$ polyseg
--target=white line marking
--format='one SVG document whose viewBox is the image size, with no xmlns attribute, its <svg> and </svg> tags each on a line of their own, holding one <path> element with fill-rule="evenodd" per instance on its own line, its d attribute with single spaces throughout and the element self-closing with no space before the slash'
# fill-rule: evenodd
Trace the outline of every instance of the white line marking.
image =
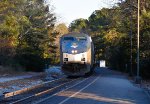
<svg viewBox="0 0 150 104">
<path fill-rule="evenodd" d="M 73 80 L 62 84 L 60 84 L 60 85 L 50 89 L 40 92 L 36 94 L 30 96 L 16 101 L 9 104 L 15 104 L 28 99 L 33 97 L 38 96 L 53 90 L 60 87 L 61 86 L 65 85 L 66 84 L 74 81 L 78 79 Z"/>
<path fill-rule="evenodd" d="M 98 77 L 86 86 L 81 89 L 77 92 L 72 95 L 59 103 L 60 104 L 62 104 L 66 102 L 73 97 L 88 87 L 94 83 L 99 77 Z"/>
<path fill-rule="evenodd" d="M 59 93 L 60 93 L 74 87 L 75 86 L 83 82 L 88 79 L 90 78 L 88 78 L 84 79 L 83 81 L 81 81 L 78 83 L 65 89 L 58 92 L 48 97 L 34 103 L 32 104 L 37 104 L 41 103 L 45 101 L 58 94 Z"/>
</svg>

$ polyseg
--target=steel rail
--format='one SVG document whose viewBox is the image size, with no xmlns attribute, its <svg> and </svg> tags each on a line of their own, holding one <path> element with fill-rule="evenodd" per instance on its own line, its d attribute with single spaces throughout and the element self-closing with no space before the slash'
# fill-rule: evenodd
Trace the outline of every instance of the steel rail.
<svg viewBox="0 0 150 104">
<path fill-rule="evenodd" d="M 52 95 L 45 98 L 41 100 L 35 102 L 32 104 L 40 104 L 49 99 L 60 93 L 72 88 L 82 83 L 92 77 L 88 77 L 90 78 L 85 78 L 85 79 L 73 85 L 62 90 L 53 94 Z"/>
<path fill-rule="evenodd" d="M 50 84 L 56 81 L 62 80 L 66 78 L 61 79 L 63 78 L 59 78 L 59 79 L 48 81 L 41 84 L 36 85 L 28 88 L 26 88 L 12 92 L 7 93 L 2 95 L 1 97 L 0 95 L 0 100 L 2 100 L 6 98 L 13 97 L 13 96 L 21 94 L 26 92 L 29 91 L 39 88 L 47 84 Z"/>
<path fill-rule="evenodd" d="M 19 104 L 25 102 L 30 99 L 37 97 L 41 95 L 43 95 L 47 93 L 51 93 L 50 92 L 55 90 L 59 88 L 60 88 L 60 87 L 72 82 L 77 80 L 81 78 L 77 78 L 77 79 L 72 80 L 61 84 L 52 88 L 46 89 L 43 91 L 41 91 L 29 96 L 22 99 L 20 99 L 10 103 L 11 104 Z M 54 81 L 53 80 L 53 82 L 54 82 Z"/>
</svg>

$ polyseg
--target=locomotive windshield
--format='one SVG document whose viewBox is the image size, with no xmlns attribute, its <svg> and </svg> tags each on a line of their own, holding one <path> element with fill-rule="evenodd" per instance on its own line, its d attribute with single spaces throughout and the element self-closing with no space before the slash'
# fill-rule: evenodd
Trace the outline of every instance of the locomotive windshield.
<svg viewBox="0 0 150 104">
<path fill-rule="evenodd" d="M 78 42 L 79 41 L 83 41 L 82 40 L 86 41 L 88 39 L 85 37 L 77 37 Z"/>
<path fill-rule="evenodd" d="M 74 40 L 81 41 L 86 41 L 88 39 L 85 37 L 64 37 L 64 40 L 67 41 L 76 41 Z"/>
<path fill-rule="evenodd" d="M 74 37 L 64 37 L 64 40 L 69 41 L 74 41 Z"/>
</svg>

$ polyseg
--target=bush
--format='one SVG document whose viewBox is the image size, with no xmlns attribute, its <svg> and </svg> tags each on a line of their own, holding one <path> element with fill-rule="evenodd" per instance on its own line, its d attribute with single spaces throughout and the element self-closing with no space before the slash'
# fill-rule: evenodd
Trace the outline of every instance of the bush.
<svg viewBox="0 0 150 104">
<path fill-rule="evenodd" d="M 140 71 L 141 71 L 143 79 L 144 78 L 150 78 L 150 69 L 149 71 L 150 65 L 150 60 L 142 60 L 140 67 Z"/>
<path fill-rule="evenodd" d="M 30 71 L 39 72 L 43 71 L 44 67 L 45 67 L 45 63 L 44 59 L 39 56 L 40 55 L 30 54 L 21 54 L 23 55 L 16 56 L 16 58 L 19 64 L 27 70 L 25 71 Z"/>
</svg>

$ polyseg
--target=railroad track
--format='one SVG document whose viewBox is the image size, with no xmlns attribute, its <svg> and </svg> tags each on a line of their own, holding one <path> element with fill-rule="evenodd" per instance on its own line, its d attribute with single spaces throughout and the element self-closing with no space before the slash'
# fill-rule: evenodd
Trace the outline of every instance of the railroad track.
<svg viewBox="0 0 150 104">
<path fill-rule="evenodd" d="M 28 104 L 32 104 L 32 102 L 33 102 L 40 99 L 44 98 L 47 94 L 51 95 L 64 89 L 70 85 L 71 85 L 79 80 L 82 80 L 83 78 L 70 79 L 64 78 L 60 78 L 62 79 L 59 79 L 51 81 L 46 82 L 42 84 L 37 85 L 30 88 L 27 88 L 13 92 L 7 93 L 2 96 L 1 95 L 0 104 L 26 104 L 24 103 Z"/>
</svg>

